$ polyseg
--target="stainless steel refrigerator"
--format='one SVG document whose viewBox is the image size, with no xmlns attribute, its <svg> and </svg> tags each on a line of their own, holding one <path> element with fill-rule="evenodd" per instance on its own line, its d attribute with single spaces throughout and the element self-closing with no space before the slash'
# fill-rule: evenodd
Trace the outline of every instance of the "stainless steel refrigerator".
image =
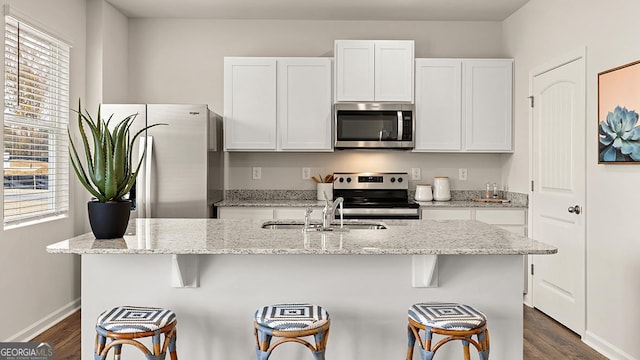
<svg viewBox="0 0 640 360">
<path fill-rule="evenodd" d="M 115 119 L 120 119 L 135 113 L 139 113 L 131 128 L 132 135 L 146 125 L 162 123 L 167 125 L 153 127 L 137 139 L 134 152 L 134 159 L 138 159 L 146 145 L 146 155 L 136 182 L 135 191 L 131 192 L 130 197 L 134 203 L 132 218 L 202 218 L 213 217 L 212 204 L 223 198 L 223 153 L 221 149 L 221 128 L 222 118 L 208 109 L 207 105 L 159 104 L 103 104 L 101 108 L 102 118 L 107 120 L 112 113 Z"/>
</svg>

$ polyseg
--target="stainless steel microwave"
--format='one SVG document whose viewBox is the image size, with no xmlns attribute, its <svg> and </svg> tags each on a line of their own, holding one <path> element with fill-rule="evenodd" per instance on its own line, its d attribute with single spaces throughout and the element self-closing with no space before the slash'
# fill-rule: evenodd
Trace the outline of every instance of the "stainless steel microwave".
<svg viewBox="0 0 640 360">
<path fill-rule="evenodd" d="M 413 149 L 415 128 L 414 121 L 414 105 L 410 104 L 360 103 L 335 104 L 335 149 Z"/>
</svg>

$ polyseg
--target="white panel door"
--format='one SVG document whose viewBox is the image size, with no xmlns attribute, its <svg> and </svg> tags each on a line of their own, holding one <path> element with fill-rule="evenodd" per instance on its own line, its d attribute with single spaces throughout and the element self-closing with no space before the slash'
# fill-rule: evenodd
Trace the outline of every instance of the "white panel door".
<svg viewBox="0 0 640 360">
<path fill-rule="evenodd" d="M 332 66 L 330 58 L 288 58 L 286 59 L 278 59 L 278 75 L 277 86 L 278 110 L 277 108 L 280 144 L 279 148 L 283 150 L 296 151 L 332 151 Z"/>
<path fill-rule="evenodd" d="M 224 124 L 225 150 L 276 150 L 276 59 L 244 58 L 225 58 L 224 63 Z"/>
<path fill-rule="evenodd" d="M 374 83 L 375 90 L 374 95 L 374 101 L 390 101 L 413 102 L 414 76 L 414 40 L 407 40 L 391 41 L 381 40 L 375 42 L 374 49 L 375 47 L 374 68 L 375 70 Z"/>
<path fill-rule="evenodd" d="M 533 74 L 532 83 L 532 93 L 534 104 L 532 112 L 532 168 L 533 190 L 531 194 L 532 225 L 531 230 L 532 238 L 556 246 L 559 253 L 549 256 L 533 256 L 534 271 L 533 278 L 533 305 L 580 335 L 585 332 L 585 216 L 582 208 L 585 203 L 585 76 L 584 54 L 581 55 Z M 576 212 L 575 205 L 582 211 Z"/>
<path fill-rule="evenodd" d="M 335 44 L 336 78 L 336 101 L 374 101 L 374 41 L 364 40 L 337 40 Z"/>
<path fill-rule="evenodd" d="M 456 151 L 461 150 L 461 96 L 462 92 L 461 75 L 462 59 L 416 59 L 415 64 L 416 70 L 416 114 L 415 151 Z"/>
<path fill-rule="evenodd" d="M 512 151 L 511 141 L 512 135 L 512 101 L 513 61 L 509 59 L 474 59 L 463 61 L 464 97 L 463 116 L 466 124 L 465 139 L 465 148 L 469 151 Z"/>
</svg>

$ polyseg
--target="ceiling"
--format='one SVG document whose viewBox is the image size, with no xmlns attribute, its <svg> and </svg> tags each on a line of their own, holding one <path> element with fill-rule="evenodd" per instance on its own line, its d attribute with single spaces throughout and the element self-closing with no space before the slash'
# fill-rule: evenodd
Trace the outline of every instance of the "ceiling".
<svg viewBox="0 0 640 360">
<path fill-rule="evenodd" d="M 503 21 L 530 0 L 106 0 L 130 18 L 202 18 L 225 19 L 268 19 L 291 20 L 433 20 L 460 21 Z"/>
</svg>

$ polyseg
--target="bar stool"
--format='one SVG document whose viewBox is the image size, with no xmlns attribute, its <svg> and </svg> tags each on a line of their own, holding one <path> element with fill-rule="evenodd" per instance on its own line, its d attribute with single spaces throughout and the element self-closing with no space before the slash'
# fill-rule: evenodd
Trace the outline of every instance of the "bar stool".
<svg viewBox="0 0 640 360">
<path fill-rule="evenodd" d="M 303 303 L 301 304 L 278 304 L 267 306 L 256 310 L 254 318 L 254 329 L 256 341 L 256 354 L 258 360 L 267 360 L 275 348 L 279 345 L 286 342 L 296 342 L 304 345 L 312 351 L 315 360 L 324 360 L 326 345 L 328 338 L 330 323 L 328 312 L 320 306 Z M 301 338 L 307 336 L 314 336 L 316 347 Z M 271 341 L 273 336 L 283 338 L 271 345 Z"/>
<path fill-rule="evenodd" d="M 116 360 L 120 360 L 122 345 L 127 344 L 134 346 L 144 353 L 147 360 L 164 360 L 168 349 L 171 360 L 177 360 L 176 343 L 176 327 L 177 321 L 175 313 L 167 309 L 149 307 L 121 306 L 105 311 L 98 317 L 96 327 L 95 360 L 105 360 L 109 350 L 113 347 Z M 134 339 L 144 338 L 151 337 L 153 346 L 152 351 L 140 342 Z M 161 335 L 165 337 L 161 346 Z"/>
<path fill-rule="evenodd" d="M 480 360 L 488 360 L 490 347 L 489 333 L 487 327 L 487 318 L 483 313 L 468 305 L 453 303 L 418 303 L 411 306 L 408 312 L 408 343 L 407 360 L 412 360 L 415 341 L 419 339 L 422 360 L 431 360 L 439 348 L 446 343 L 453 340 L 462 340 L 465 360 L 470 360 L 469 342 L 477 349 Z M 432 334 L 447 336 L 435 344 L 432 349 Z M 425 331 L 424 344 L 422 341 L 420 335 L 420 329 Z M 477 341 L 472 339 L 473 334 L 477 337 Z"/>
</svg>

